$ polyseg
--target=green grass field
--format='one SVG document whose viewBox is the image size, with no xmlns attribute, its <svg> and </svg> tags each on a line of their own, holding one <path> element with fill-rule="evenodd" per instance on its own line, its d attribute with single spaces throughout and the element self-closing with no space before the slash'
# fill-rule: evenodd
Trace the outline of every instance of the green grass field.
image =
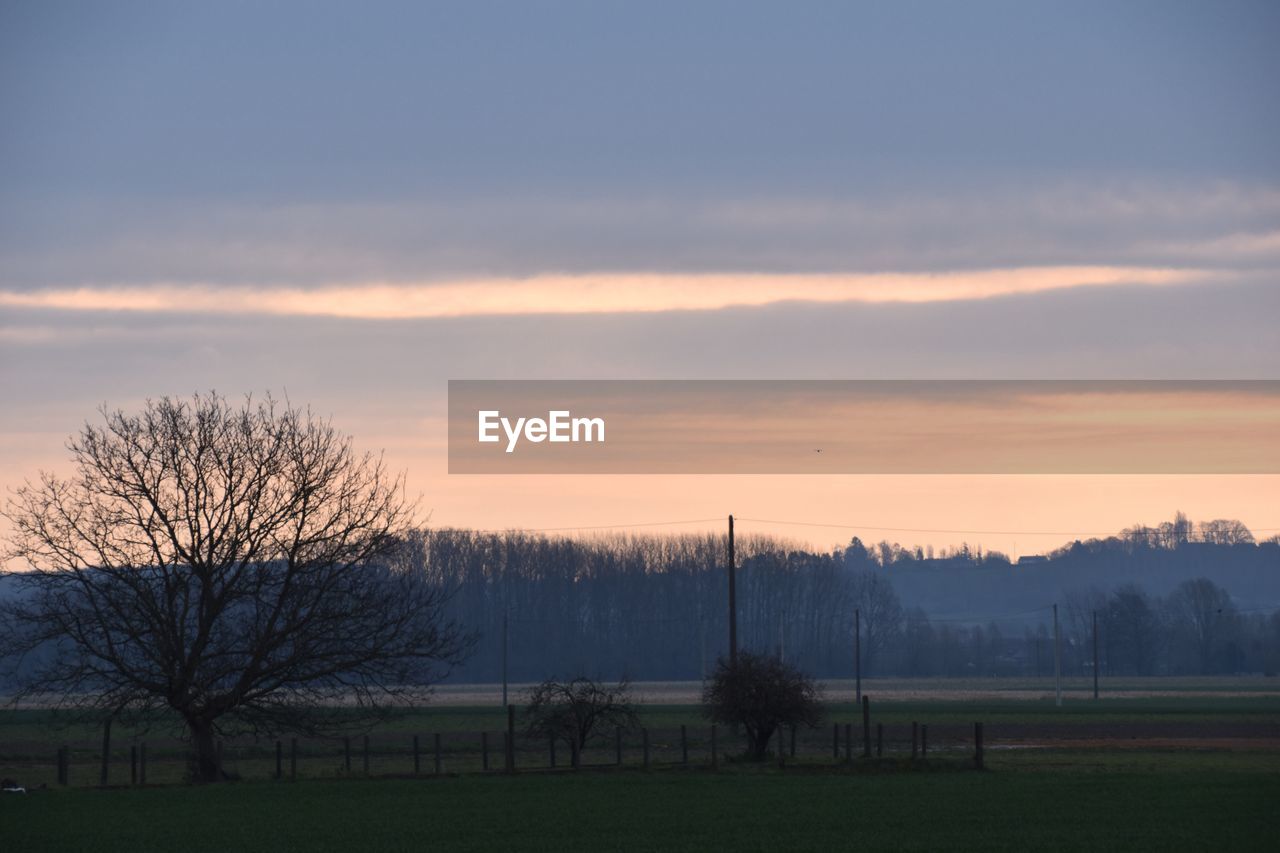
<svg viewBox="0 0 1280 853">
<path fill-rule="evenodd" d="M 757 770 L 564 773 L 406 780 L 261 782 L 202 787 L 50 791 L 0 797 L 0 834 L 5 849 L 28 851 L 267 850 L 349 851 L 354 850 L 830 850 L 834 849 L 967 850 L 1089 849 L 1096 850 L 1272 850 L 1279 827 L 1280 773 L 1247 760 L 1238 766 L 1163 766 L 1156 755 L 1154 768 L 1116 767 L 1100 772 L 1031 768 L 986 771 L 855 774 Z"/>
<path fill-rule="evenodd" d="M 1005 697 L 872 700 L 872 720 L 885 726 L 885 758 L 861 760 L 859 738 L 849 765 L 831 756 L 831 725 L 850 723 L 860 739 L 860 718 L 852 703 L 834 703 L 825 726 L 800 735 L 799 759 L 784 770 L 733 760 L 736 742 L 722 729 L 720 770 L 710 770 L 706 721 L 688 704 L 647 704 L 641 715 L 650 735 L 654 764 L 644 771 L 638 735 L 627 738 L 624 768 L 568 770 L 547 771 L 546 744 L 522 743 L 519 775 L 481 774 L 478 731 L 491 731 L 491 768 L 501 766 L 498 736 L 506 717 L 498 707 L 437 706 L 413 711 L 374 730 L 370 778 L 364 778 L 359 738 L 354 738 L 352 769 L 346 770 L 341 741 L 304 741 L 297 780 L 274 781 L 274 743 L 227 745 L 227 765 L 246 780 L 205 787 L 183 785 L 183 746 L 163 720 L 144 735 L 151 755 L 147 787 L 129 787 L 128 748 L 137 734 L 119 725 L 114 731 L 111 788 L 97 789 L 99 728 L 63 724 L 47 711 L 0 711 L 0 772 L 38 789 L 26 794 L 0 794 L 0 850 L 222 850 L 617 849 L 621 850 L 1038 849 L 1274 849 L 1280 817 L 1280 695 L 1224 689 L 1162 692 L 1053 705 L 1052 700 Z M 76 747 L 72 788 L 55 787 L 52 752 L 59 742 Z M 910 761 L 910 722 L 930 726 L 929 761 Z M 986 771 L 973 770 L 971 726 L 981 719 L 987 731 Z M 583 757 L 587 764 L 611 764 L 613 747 L 607 740 Z M 422 778 L 410 778 L 412 734 L 420 734 Z M 690 767 L 679 767 L 679 726 L 689 729 Z M 442 734 L 444 774 L 434 777 L 433 734 Z"/>
<path fill-rule="evenodd" d="M 996 762 L 1018 754 L 997 751 L 1035 741 L 1039 751 L 1073 738 L 1189 737 L 1280 738 L 1280 694 L 1241 689 L 1238 680 L 1224 679 L 1184 686 L 1190 692 L 1152 691 L 1141 697 L 1106 695 L 1099 701 L 1072 698 L 1057 708 L 1051 699 L 1003 698 L 998 691 L 985 690 L 980 698 L 876 699 L 876 684 L 869 684 L 873 724 L 883 724 L 886 755 L 909 752 L 911 722 L 930 726 L 930 747 L 935 755 L 962 754 L 972 749 L 972 722 L 983 721 Z M 411 710 L 377 725 L 370 734 L 370 775 L 404 775 L 412 772 L 412 738 L 419 736 L 421 772 L 434 772 L 433 737 L 440 733 L 445 773 L 480 772 L 482 765 L 480 732 L 489 732 L 490 767 L 497 767 L 506 714 L 498 706 L 470 707 L 445 704 Z M 97 786 L 100 768 L 101 729 L 53 712 L 37 710 L 0 711 L 0 775 L 32 787 L 54 783 L 56 746 L 66 743 L 72 751 L 72 786 Z M 172 720 L 156 719 L 145 733 L 120 724 L 113 727 L 111 781 L 117 784 L 130 780 L 130 747 L 145 741 L 148 752 L 147 782 L 163 784 L 182 782 L 186 772 L 185 747 Z M 646 704 L 641 707 L 641 721 L 650 731 L 653 763 L 672 763 L 681 760 L 680 726 L 687 726 L 690 762 L 696 766 L 709 760 L 709 729 L 697 706 L 685 704 Z M 340 739 L 300 739 L 298 776 L 309 779 L 364 775 L 361 734 L 352 737 L 351 771 L 347 769 L 344 745 Z M 860 749 L 860 711 L 850 701 L 830 704 L 827 723 L 815 730 L 798 732 L 798 749 L 801 762 L 831 763 L 832 724 L 853 724 L 856 754 Z M 239 738 L 226 742 L 225 766 L 245 780 L 273 778 L 276 770 L 274 741 Z M 547 744 L 520 738 L 520 767 L 540 767 L 548 764 Z M 605 737 L 583 756 L 587 764 L 613 763 L 613 741 Z M 634 765 L 641 763 L 641 739 L 635 732 L 626 738 L 624 762 Z M 728 732 L 720 730 L 720 750 L 730 754 L 738 747 Z M 970 685 L 961 684 L 955 695 L 967 697 Z M 289 773 L 288 743 L 286 739 L 284 766 Z"/>
</svg>

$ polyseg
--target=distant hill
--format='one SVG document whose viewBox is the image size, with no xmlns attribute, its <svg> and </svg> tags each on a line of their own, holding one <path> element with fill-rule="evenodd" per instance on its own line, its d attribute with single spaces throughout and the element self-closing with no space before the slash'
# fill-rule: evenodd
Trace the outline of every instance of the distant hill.
<svg viewBox="0 0 1280 853">
<path fill-rule="evenodd" d="M 1042 621 L 1042 614 L 1022 612 L 1064 600 L 1070 593 L 1095 588 L 1105 592 L 1132 582 L 1154 596 L 1168 595 L 1180 582 L 1204 576 L 1228 590 L 1239 608 L 1280 607 L 1280 547 L 1277 543 L 1220 545 L 1185 541 L 1172 548 L 1131 545 L 1117 538 L 1100 542 L 1076 543 L 1040 560 L 1012 564 L 1004 558 L 903 559 L 886 566 L 871 563 L 889 579 L 905 607 L 922 609 L 932 617 L 987 622 L 1030 623 Z"/>
</svg>

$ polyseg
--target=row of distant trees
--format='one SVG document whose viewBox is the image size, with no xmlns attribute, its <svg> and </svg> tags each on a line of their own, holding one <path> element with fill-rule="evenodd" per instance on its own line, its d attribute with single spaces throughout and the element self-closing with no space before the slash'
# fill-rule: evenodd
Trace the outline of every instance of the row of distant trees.
<svg viewBox="0 0 1280 853">
<path fill-rule="evenodd" d="M 1096 623 L 1098 671 L 1102 675 L 1180 675 L 1276 672 L 1280 667 L 1280 612 L 1244 612 L 1233 603 L 1228 591 L 1205 577 L 1182 582 L 1166 597 L 1150 595 L 1139 584 L 1124 584 L 1109 591 L 1094 587 L 1072 591 L 1060 611 L 1061 659 L 1064 675 L 1091 675 L 1094 670 L 1094 632 Z M 914 609 L 904 615 L 897 657 L 889 668 L 907 676 L 1015 675 L 1052 674 L 1054 649 L 1050 620 L 1017 630 L 1002 629 L 994 622 L 983 625 L 956 625 L 932 622 L 922 610 Z"/>
<path fill-rule="evenodd" d="M 1051 560 L 1078 554 L 1116 553 L 1130 555 L 1146 551 L 1175 551 L 1181 547 L 1194 544 L 1216 546 L 1257 545 L 1280 545 L 1280 535 L 1273 535 L 1260 543 L 1245 524 L 1235 519 L 1217 519 L 1193 523 L 1183 512 L 1177 512 L 1174 519 L 1152 526 L 1137 524 L 1124 529 L 1114 536 L 1073 541 L 1051 551 L 1042 559 Z M 932 546 L 905 547 L 897 542 L 882 541 L 873 545 L 866 545 L 855 536 L 845 553 L 846 557 L 870 561 L 882 567 L 901 566 L 913 563 L 940 563 L 963 566 L 996 564 L 1012 562 L 1006 553 L 967 543 L 935 550 Z"/>
<path fill-rule="evenodd" d="M 738 630 L 742 647 L 779 654 L 818 676 L 847 676 L 854 671 L 854 623 L 861 631 L 862 673 L 888 675 L 1024 675 L 1052 673 L 1051 598 L 1059 598 L 1063 665 L 1067 673 L 1092 673 L 1094 613 L 1098 622 L 1099 665 L 1102 674 L 1199 674 L 1276 670 L 1280 665 L 1280 614 L 1238 607 L 1228 590 L 1208 578 L 1190 578 L 1164 596 L 1150 593 L 1137 583 L 1085 586 L 1055 596 L 1045 591 L 1040 609 L 1015 621 L 951 617 L 904 605 L 894 586 L 903 561 L 884 558 L 906 550 L 886 543 L 868 548 L 856 539 L 842 552 L 814 553 L 769 537 L 749 537 L 738 540 Z M 724 537 L 710 535 L 674 537 L 619 535 L 582 539 L 554 538 L 515 532 L 499 534 L 447 529 L 415 533 L 416 557 L 438 583 L 455 592 L 448 605 L 451 617 L 480 634 L 475 652 L 453 675 L 460 680 L 491 680 L 505 668 L 511 681 L 537 680 L 556 672 L 589 672 L 642 679 L 703 678 L 725 648 L 728 629 Z M 1128 537 L 1082 543 L 1053 556 L 1076 569 L 1088 559 L 1111 570 L 1119 561 L 1139 566 L 1175 558 L 1164 540 Z M 953 580 L 964 582 L 964 567 L 990 566 L 991 554 L 965 563 L 954 553 L 933 560 Z M 1260 570 L 1270 563 L 1280 570 L 1280 545 L 1247 545 Z M 1038 564 L 1018 572 L 1047 574 L 1049 567 Z M 1203 546 L 1214 550 L 1240 547 L 1235 543 Z"/>
<path fill-rule="evenodd" d="M 449 602 L 449 616 L 478 632 L 479 640 L 472 656 L 454 672 L 457 679 L 490 680 L 505 667 L 511 680 L 538 680 L 552 672 L 589 672 L 649 679 L 701 679 L 727 649 L 727 591 L 724 538 L 712 535 L 671 537 L 620 535 L 575 540 L 516 533 L 494 534 L 448 529 L 417 533 L 418 558 L 442 587 L 455 591 Z M 743 647 L 777 651 L 813 672 L 852 672 L 854 621 L 861 623 L 863 662 L 870 668 L 889 647 L 902 619 L 902 608 L 888 578 L 869 565 L 851 569 L 839 555 L 809 553 L 765 536 L 739 538 L 737 593 L 739 638 Z"/>
</svg>

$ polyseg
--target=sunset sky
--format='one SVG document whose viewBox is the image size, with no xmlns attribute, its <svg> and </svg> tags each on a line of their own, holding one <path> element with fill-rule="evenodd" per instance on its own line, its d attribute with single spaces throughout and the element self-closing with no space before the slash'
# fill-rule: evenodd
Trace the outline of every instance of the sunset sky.
<svg viewBox="0 0 1280 853">
<path fill-rule="evenodd" d="M 1023 555 L 1184 511 L 1194 519 L 1237 517 L 1266 537 L 1280 531 L 1280 476 L 780 476 L 465 476 L 446 473 L 447 379 L 1280 379 L 1280 50 L 1280 5 L 1228 2 L 1036 3 L 173 3 L 5 2 L 0 18 L 0 489 L 65 464 L 64 440 L 103 403 L 129 409 L 156 395 L 275 393 L 328 414 L 364 448 L 385 448 L 434 525 L 547 528 L 685 521 L 647 531 L 717 529 L 723 515 L 833 526 L 746 524 L 827 548 L 857 536 L 939 546 L 966 541 Z"/>
</svg>

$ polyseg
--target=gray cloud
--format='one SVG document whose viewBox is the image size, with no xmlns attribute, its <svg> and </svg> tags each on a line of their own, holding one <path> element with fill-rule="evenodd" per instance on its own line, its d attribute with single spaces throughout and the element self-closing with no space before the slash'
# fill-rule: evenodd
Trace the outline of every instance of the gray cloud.
<svg viewBox="0 0 1280 853">
<path fill-rule="evenodd" d="M 588 2 L 427 4 L 257 3 L 20 3 L 0 9 L 0 288 L 190 282 L 276 285 L 569 272 L 676 270 L 781 272 L 956 269 L 1029 264 L 1112 264 L 1274 267 L 1280 219 L 1280 115 L 1272 108 L 1280 14 L 1270 3 L 899 4 L 720 2 L 658 6 Z"/>
<path fill-rule="evenodd" d="M 589 2 L 428 4 L 248 3 L 6 3 L 0 13 L 0 285 L 12 288 L 54 283 L 190 280 L 254 282 L 614 269 L 765 270 L 987 266 L 1009 263 L 1181 259 L 1198 251 L 1186 245 L 1277 230 L 1280 114 L 1272 108 L 1280 14 L 1270 3 L 922 4 L 774 3 L 733 1 L 650 7 Z"/>
<path fill-rule="evenodd" d="M 5 4 L 0 23 L 0 90 L 7 122 L 0 144 L 0 183 L 15 200 L 66 192 L 118 197 L 252 200 L 256 202 L 465 198 L 473 193 L 696 188 L 785 192 L 983 184 L 993 178 L 1109 174 L 1277 180 L 1278 115 L 1269 108 L 1279 67 L 1274 48 L 1280 20 L 1275 4 L 1245 0 L 1211 3 L 1153 0 L 1116 4 L 766 2 L 745 0 L 658 5 L 576 2 L 376 3 L 114 3 L 20 2 Z"/>
<path fill-rule="evenodd" d="M 491 276 L 526 276 L 544 272 L 665 271 L 837 272 L 946 270 L 1034 265 L 1122 265 L 1265 269 L 1280 266 L 1280 189 L 1213 183 L 1190 186 L 1059 186 L 1035 190 L 991 189 L 983 192 L 866 197 L 610 198 L 475 199 L 448 204 L 414 203 L 188 207 L 179 205 L 32 205 L 6 217 L 0 238 L 0 287 L 13 290 L 58 286 L 176 283 L 301 286 L 368 281 L 426 281 Z"/>
</svg>

